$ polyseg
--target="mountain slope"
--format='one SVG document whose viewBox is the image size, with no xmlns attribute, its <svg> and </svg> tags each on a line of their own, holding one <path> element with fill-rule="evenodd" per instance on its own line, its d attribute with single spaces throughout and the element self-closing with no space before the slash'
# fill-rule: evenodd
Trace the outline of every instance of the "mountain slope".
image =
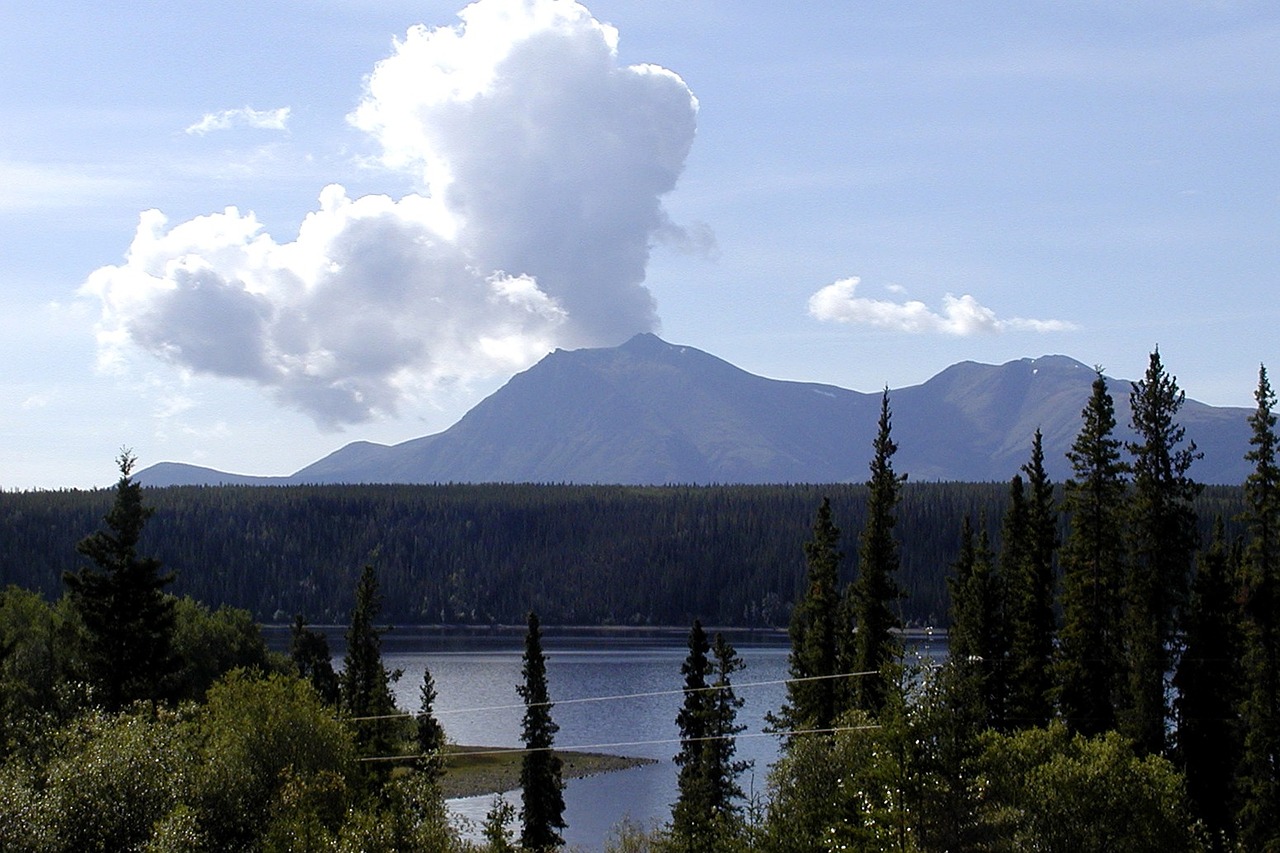
<svg viewBox="0 0 1280 853">
<path fill-rule="evenodd" d="M 675 346 L 645 333 L 618 347 L 554 352 L 478 404 L 448 431 L 390 446 L 355 441 L 287 478 L 287 482 L 558 482 L 631 484 L 836 482 L 865 480 L 881 396 L 819 384 L 781 381 L 758 377 L 693 347 Z M 1077 431 L 1095 371 L 1065 356 L 1048 356 L 995 366 L 966 362 L 952 366 L 923 384 L 890 392 L 898 470 L 918 480 L 1007 481 L 1027 459 L 1034 429 L 1043 431 L 1047 467 L 1057 481 L 1068 475 L 1065 453 Z M 1247 410 L 1215 408 L 1187 400 L 1180 420 L 1205 454 L 1192 471 L 1204 483 L 1240 483 L 1246 474 Z M 1128 424 L 1128 381 L 1111 380 L 1119 424 Z M 155 466 L 139 474 L 147 484 L 163 485 Z"/>
</svg>

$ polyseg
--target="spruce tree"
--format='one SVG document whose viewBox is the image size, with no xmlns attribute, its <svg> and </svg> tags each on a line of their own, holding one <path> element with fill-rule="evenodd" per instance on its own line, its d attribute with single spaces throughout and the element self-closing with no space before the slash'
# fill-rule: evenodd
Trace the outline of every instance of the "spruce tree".
<svg viewBox="0 0 1280 853">
<path fill-rule="evenodd" d="M 1006 697 L 1004 674 L 1005 650 L 1003 596 L 999 580 L 993 569 L 991 551 L 985 531 L 975 535 L 970 518 L 966 515 L 962 521 L 960 554 L 953 566 L 954 574 L 948 579 L 951 601 L 951 625 L 949 633 L 949 653 L 952 661 L 957 695 L 968 706 L 966 716 L 974 721 L 979 729 L 1002 726 Z"/>
<path fill-rule="evenodd" d="M 840 649 L 849 642 L 840 638 L 848 632 L 840 619 L 841 604 L 838 589 L 838 568 L 842 555 L 838 547 L 840 529 L 834 525 L 829 499 L 824 497 L 814 521 L 811 539 L 804 544 L 807 566 L 807 585 L 803 596 L 793 609 L 790 627 L 790 680 L 787 685 L 788 700 L 778 716 L 769 718 L 771 725 L 784 731 L 808 728 L 830 728 L 840 709 L 838 697 L 847 694 L 848 687 L 835 678 L 840 666 Z"/>
<path fill-rule="evenodd" d="M 1056 574 L 1053 560 L 1059 544 L 1058 518 L 1053 485 L 1045 471 L 1041 432 L 1038 428 L 1033 436 L 1031 458 L 1021 469 L 1027 476 L 1027 489 L 1024 501 L 1025 518 L 1016 560 L 1000 562 L 1006 578 L 1009 649 L 1009 693 L 1008 724 L 1014 728 L 1040 727 L 1047 724 L 1052 714 L 1052 667 L 1056 630 L 1056 617 L 1054 609 Z M 1004 547 L 1010 547 L 1007 535 Z"/>
<path fill-rule="evenodd" d="M 336 705 L 339 700 L 339 685 L 338 678 L 333 668 L 329 644 L 324 634 L 307 628 L 302 615 L 297 613 L 291 631 L 290 657 L 298 671 L 299 676 L 309 681 L 323 701 L 331 705 Z"/>
<path fill-rule="evenodd" d="M 736 715 L 743 702 L 732 690 L 731 677 L 745 665 L 721 634 L 716 635 L 714 645 L 709 645 L 700 621 L 695 621 L 688 638 L 689 653 L 680 670 L 685 677 L 683 706 L 677 716 L 682 746 L 674 759 L 678 769 L 678 800 L 673 806 L 671 832 L 674 849 L 691 853 L 720 849 L 737 828 L 737 802 L 742 795 L 737 779 L 751 762 L 735 760 L 736 736 L 745 727 L 736 723 Z"/>
<path fill-rule="evenodd" d="M 522 728 L 523 755 L 520 777 L 522 792 L 521 824 L 521 845 L 526 851 L 546 851 L 560 846 L 563 842 L 560 832 L 565 826 L 561 759 L 553 751 L 554 736 L 559 727 L 552 719 L 540 627 L 536 613 L 531 611 L 528 615 L 522 672 L 523 682 L 518 691 L 525 704 Z"/>
<path fill-rule="evenodd" d="M 881 673 L 857 678 L 854 682 L 854 706 L 877 716 L 884 706 L 889 688 L 882 671 L 901 657 L 901 646 L 893 631 L 902 625 L 892 604 L 903 595 L 895 579 L 899 566 L 898 544 L 893 535 L 895 512 L 906 476 L 895 474 L 891 459 L 897 448 L 891 437 L 891 415 L 887 388 L 883 394 L 870 476 L 866 523 L 860 539 L 858 578 L 849 588 L 848 603 L 856 628 L 848 671 Z"/>
<path fill-rule="evenodd" d="M 1236 574 L 1238 568 L 1225 539 L 1224 524 L 1220 515 L 1215 522 L 1210 546 L 1200 555 L 1185 618 L 1185 645 L 1173 682 L 1176 692 L 1176 756 L 1186 781 L 1187 793 L 1196 817 L 1205 823 L 1213 850 L 1225 850 L 1233 848 L 1235 803 L 1234 790 L 1235 774 L 1240 756 L 1242 735 L 1239 716 L 1242 645 L 1236 595 Z"/>
<path fill-rule="evenodd" d="M 445 744 L 445 731 L 434 714 L 434 706 L 437 695 L 435 684 L 429 666 L 425 666 L 420 692 L 420 709 L 415 721 L 415 744 L 420 757 L 418 764 L 420 770 L 434 779 L 442 773 L 442 754 Z"/>
<path fill-rule="evenodd" d="M 1245 727 L 1244 752 L 1240 776 L 1242 805 L 1239 817 L 1241 841 L 1246 849 L 1262 850 L 1280 840 L 1280 698 L 1280 460 L 1276 459 L 1280 443 L 1276 433 L 1275 396 L 1262 366 L 1255 395 L 1256 409 L 1248 418 L 1252 433 L 1246 459 L 1255 466 L 1244 484 L 1248 538 L 1244 559 L 1244 620 L 1246 639 L 1245 675 L 1247 694 L 1241 710 Z"/>
<path fill-rule="evenodd" d="M 1158 350 L 1152 352 L 1144 379 L 1134 384 L 1130 397 L 1133 430 L 1138 440 L 1127 443 L 1133 474 L 1127 527 L 1130 543 L 1123 597 L 1128 687 L 1120 729 L 1135 742 L 1140 752 L 1163 754 L 1169 713 L 1165 675 L 1173 668 L 1172 653 L 1178 614 L 1184 603 L 1198 541 L 1197 518 L 1193 502 L 1201 488 L 1186 475 L 1192 463 L 1199 455 L 1176 418 L 1186 396 L 1163 367 Z"/>
<path fill-rule="evenodd" d="M 341 707 L 349 717 L 356 718 L 356 741 L 359 752 L 366 757 L 390 755 L 393 750 L 395 738 L 395 723 L 389 717 L 396 712 L 391 686 L 401 675 L 400 671 L 387 671 L 381 657 L 381 636 L 385 630 L 377 627 L 376 622 L 381 610 L 381 601 L 375 567 L 367 562 L 357 583 L 350 624 L 346 633 L 347 650 L 339 682 Z M 380 771 L 374 776 L 385 776 Z"/>
<path fill-rule="evenodd" d="M 677 784 L 678 798 L 672 809 L 672 834 L 679 849 L 697 850 L 706 845 L 711 832 L 709 817 L 710 792 L 708 788 L 703 759 L 710 723 L 708 686 L 707 679 L 712 669 L 708 658 L 709 642 L 699 620 L 695 620 L 688 637 L 688 654 L 680 669 L 684 679 L 682 707 L 675 718 L 681 739 L 679 752 L 673 758 L 678 770 Z"/>
<path fill-rule="evenodd" d="M 126 448 L 116 460 L 121 475 L 116 485 L 114 504 L 104 519 L 105 528 L 80 540 L 76 550 L 94 564 L 63 576 L 72 605 L 86 629 L 87 641 L 83 662 L 86 676 L 95 689 L 95 698 L 108 710 L 117 710 L 134 701 L 165 699 L 179 663 L 172 652 L 175 626 L 174 599 L 163 592 L 175 575 L 160 573 L 161 563 L 157 558 L 138 555 L 138 546 L 145 526 L 155 510 L 143 504 L 142 487 L 131 476 L 137 458 Z"/>
<path fill-rule="evenodd" d="M 1120 443 L 1114 436 L 1115 423 L 1114 405 L 1101 368 L 1097 368 L 1090 398 L 1082 413 L 1083 425 L 1068 454 L 1074 474 L 1065 484 L 1065 504 L 1071 524 L 1063 549 L 1063 620 L 1057 665 L 1058 701 L 1065 721 L 1071 730 L 1089 736 L 1115 728 L 1117 701 L 1122 677 L 1120 597 L 1124 560 L 1123 516 L 1126 467 L 1120 457 Z"/>
</svg>

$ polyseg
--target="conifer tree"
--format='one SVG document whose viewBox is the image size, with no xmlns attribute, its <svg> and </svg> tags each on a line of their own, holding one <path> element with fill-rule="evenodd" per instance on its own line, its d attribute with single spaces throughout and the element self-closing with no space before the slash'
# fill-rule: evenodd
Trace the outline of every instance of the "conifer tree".
<svg viewBox="0 0 1280 853">
<path fill-rule="evenodd" d="M 1177 732 L 1176 755 L 1186 780 L 1187 793 L 1196 817 L 1205 823 L 1213 850 L 1233 849 L 1235 803 L 1235 774 L 1240 756 L 1242 735 L 1239 716 L 1242 646 L 1235 583 L 1238 566 L 1225 539 L 1224 524 L 1220 515 L 1215 521 L 1210 545 L 1200 556 L 1185 619 L 1185 647 L 1175 675 Z"/>
<path fill-rule="evenodd" d="M 841 647 L 848 644 L 840 638 L 849 631 L 840 618 L 841 603 L 838 588 L 838 565 L 843 556 L 838 547 L 840 531 L 833 521 L 829 499 L 824 497 L 816 516 L 811 540 L 804 544 L 807 566 L 807 586 L 803 596 L 793 609 L 790 630 L 791 645 L 790 664 L 791 681 L 787 684 L 788 701 L 778 716 L 769 720 L 777 729 L 830 728 L 839 710 L 838 697 L 848 689 L 832 677 L 839 671 Z"/>
<path fill-rule="evenodd" d="M 898 544 L 893 535 L 895 512 L 906 476 L 895 474 L 891 459 L 897 448 L 891 437 L 891 415 L 888 390 L 883 393 L 870 476 L 866 523 L 860 539 L 858 578 L 849 588 L 849 607 L 856 626 L 848 672 L 879 672 L 900 658 L 900 644 L 893 631 L 902 625 L 891 604 L 903 595 L 895 579 L 900 564 Z M 859 677 L 854 682 L 854 706 L 876 716 L 884 706 L 889 688 L 882 674 Z"/>
<path fill-rule="evenodd" d="M 400 671 L 387 671 L 381 657 L 381 636 L 385 630 L 377 627 L 376 622 L 381 610 L 381 600 L 376 572 L 372 563 L 365 563 L 356 587 L 355 601 L 346 637 L 347 648 L 342 672 L 339 679 L 341 708 L 352 718 L 356 718 L 357 748 L 363 756 L 383 756 L 391 754 L 395 738 L 393 721 L 385 718 L 396 712 L 391 686 L 401 675 Z"/>
<path fill-rule="evenodd" d="M 1245 675 L 1247 691 L 1242 711 L 1245 728 L 1244 751 L 1240 777 L 1242 805 L 1239 817 L 1240 839 L 1246 849 L 1263 850 L 1280 840 L 1280 740 L 1280 460 L 1276 459 L 1280 444 L 1276 431 L 1275 396 L 1262 366 L 1255 396 L 1257 407 L 1248 419 L 1252 432 L 1247 460 L 1255 465 L 1244 484 L 1248 538 L 1244 559 L 1244 621 L 1246 640 Z"/>
<path fill-rule="evenodd" d="M 1006 694 L 1004 679 L 1005 647 L 1002 589 L 993 569 L 991 552 L 985 530 L 975 536 L 970 518 L 966 515 L 962 522 L 960 553 L 953 567 L 954 573 L 948 580 L 951 598 L 951 627 L 949 633 L 949 650 L 959 695 L 969 706 L 967 716 L 974 720 L 979 729 L 1002 725 Z"/>
<path fill-rule="evenodd" d="M 692 853 L 717 849 L 733 834 L 737 818 L 736 800 L 743 795 L 737 779 L 750 763 L 736 760 L 736 736 L 744 727 L 736 723 L 736 714 L 742 703 L 732 689 L 731 678 L 744 664 L 721 634 L 716 635 L 714 646 L 710 645 L 700 622 L 695 621 L 688 638 L 689 653 L 680 670 L 685 677 L 683 705 L 676 718 L 681 738 L 681 747 L 674 760 L 678 768 L 678 798 L 672 809 L 671 834 L 675 849 Z"/>
<path fill-rule="evenodd" d="M 336 705 L 339 700 L 339 684 L 337 675 L 333 668 L 329 644 L 324 634 L 307 628 L 302 615 L 297 613 L 291 631 L 290 657 L 297 669 L 299 676 L 309 681 L 323 701 L 331 705 Z"/>
<path fill-rule="evenodd" d="M 420 709 L 415 721 L 415 742 L 418 753 L 421 757 L 418 762 L 419 769 L 433 778 L 438 777 L 442 771 L 441 754 L 445 744 L 445 731 L 434 714 L 434 705 L 437 695 L 435 684 L 429 666 L 425 666 L 420 692 Z"/>
<path fill-rule="evenodd" d="M 1008 724 L 1014 728 L 1046 726 L 1052 714 L 1052 666 L 1056 629 L 1054 606 L 1056 576 L 1053 558 L 1059 545 L 1058 520 L 1053 485 L 1045 471 L 1041 432 L 1038 428 L 1033 436 L 1031 458 L 1021 469 L 1027 476 L 1027 491 L 1023 501 L 1025 516 L 1022 532 L 1013 534 L 1021 540 L 1014 560 L 1000 562 L 1006 578 L 1006 600 L 1009 643 L 1009 693 Z M 1022 490 L 1020 484 L 1011 488 L 1011 492 Z M 1010 547 L 1006 532 L 1005 547 Z"/>
<path fill-rule="evenodd" d="M 528 615 L 522 672 L 523 682 L 518 691 L 525 704 L 522 728 L 523 755 L 520 778 L 522 790 L 521 825 L 521 845 L 526 851 L 546 851 L 560 846 L 563 842 L 560 832 L 565 826 L 561 759 L 553 751 L 554 736 L 559 727 L 552 719 L 540 627 L 536 613 L 531 611 Z"/>
<path fill-rule="evenodd" d="M 678 772 L 677 782 L 678 798 L 672 809 L 672 834 L 679 848 L 694 850 L 704 848 L 712 831 L 710 824 L 710 792 L 703 759 L 711 722 L 707 679 L 712 669 L 708 656 L 710 646 L 700 621 L 695 620 L 688 637 L 689 652 L 680 670 L 684 678 L 683 703 L 676 719 L 681 739 L 680 748 L 674 759 Z"/>
<path fill-rule="evenodd" d="M 1133 430 L 1138 440 L 1126 443 L 1132 458 L 1133 484 L 1127 529 L 1130 541 L 1123 601 L 1128 688 L 1121 719 L 1121 730 L 1135 742 L 1140 752 L 1160 754 L 1164 751 L 1169 714 L 1165 676 L 1172 668 L 1172 646 L 1175 640 L 1176 617 L 1184 603 L 1198 541 L 1197 518 L 1193 502 L 1201 488 L 1186 475 L 1192 463 L 1199 455 L 1176 418 L 1186 396 L 1163 367 L 1158 350 L 1152 352 L 1144 379 L 1134 384 L 1130 397 Z"/>
<path fill-rule="evenodd" d="M 735 760 L 737 747 L 735 736 L 745 729 L 745 725 L 737 723 L 737 712 L 745 701 L 734 692 L 731 681 L 733 674 L 743 669 L 745 664 L 721 633 L 717 633 L 712 648 L 713 669 L 715 677 L 711 693 L 708 749 L 706 759 L 708 777 L 710 781 L 710 805 L 720 827 L 732 822 L 737 813 L 736 801 L 744 795 L 737 781 L 741 774 L 751 766 L 751 761 Z"/>
<path fill-rule="evenodd" d="M 76 549 L 95 565 L 62 576 L 72 604 L 86 628 L 88 646 L 84 651 L 85 674 L 97 692 L 96 697 L 108 710 L 116 710 L 136 700 L 159 700 L 168 697 L 168 683 L 179 667 L 172 648 L 175 625 L 174 599 L 163 592 L 175 575 L 160 573 L 161 561 L 137 553 L 143 529 L 155 510 L 144 505 L 141 485 L 131 478 L 136 459 L 127 448 L 116 458 L 120 474 L 112 507 L 104 519 L 105 528 L 81 540 Z"/>
<path fill-rule="evenodd" d="M 1065 504 L 1071 522 L 1063 551 L 1063 620 L 1057 665 L 1058 699 L 1063 717 L 1071 731 L 1093 736 L 1114 728 L 1122 672 L 1120 610 L 1120 595 L 1124 561 L 1123 516 L 1126 467 L 1120 457 L 1120 443 L 1114 436 L 1115 423 L 1114 405 L 1101 368 L 1097 368 L 1090 398 L 1082 413 L 1083 425 L 1068 454 L 1074 473 L 1065 485 Z"/>
</svg>

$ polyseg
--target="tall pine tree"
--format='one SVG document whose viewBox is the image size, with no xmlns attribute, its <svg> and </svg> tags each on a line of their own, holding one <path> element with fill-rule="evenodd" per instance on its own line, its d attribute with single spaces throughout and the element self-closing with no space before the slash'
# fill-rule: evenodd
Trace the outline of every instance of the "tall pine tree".
<svg viewBox="0 0 1280 853">
<path fill-rule="evenodd" d="M 1120 443 L 1114 436 L 1115 422 L 1114 405 L 1101 368 L 1097 368 L 1090 398 L 1082 413 L 1083 425 L 1068 454 L 1074 474 L 1065 485 L 1065 502 L 1071 525 L 1061 554 L 1064 570 L 1062 605 L 1063 618 L 1057 666 L 1059 707 L 1070 730 L 1092 736 L 1114 728 L 1122 675 L 1120 600 L 1124 561 L 1123 517 L 1126 467 L 1120 457 Z"/>
<path fill-rule="evenodd" d="M 974 721 L 979 730 L 1003 725 L 1006 702 L 1005 668 L 1006 648 L 1003 596 L 1000 580 L 995 572 L 986 531 L 975 534 L 967 514 L 962 521 L 960 553 L 953 566 L 954 574 L 948 579 L 951 601 L 951 625 L 949 633 L 949 650 L 958 698 L 968 705 L 966 716 Z"/>
<path fill-rule="evenodd" d="M 376 571 L 372 563 L 365 563 L 355 590 L 355 600 L 346 636 L 347 650 L 339 680 L 340 705 L 349 717 L 356 718 L 356 745 L 361 755 L 368 757 L 390 755 L 395 745 L 395 721 L 388 718 L 396 712 L 391 685 L 400 677 L 400 671 L 387 671 L 381 656 L 381 637 L 384 632 L 376 623 L 381 610 L 381 599 Z M 385 776 L 385 766 L 375 763 L 375 777 Z"/>
<path fill-rule="evenodd" d="M 708 682 L 711 666 L 708 656 L 710 646 L 700 621 L 695 620 L 688 637 L 688 654 L 680 669 L 684 679 L 683 704 L 675 719 L 681 736 L 679 752 L 673 757 L 678 770 L 677 782 L 678 798 L 672 809 L 672 835 L 677 849 L 695 851 L 709 848 L 712 834 L 709 785 L 706 777 L 703 756 L 710 729 Z"/>
<path fill-rule="evenodd" d="M 521 823 L 521 846 L 528 851 L 543 851 L 553 849 L 564 843 L 559 831 L 565 828 L 562 770 L 562 761 L 553 751 L 554 736 L 559 727 L 552 719 L 540 625 L 537 615 L 531 611 L 528 615 L 522 673 L 524 683 L 517 689 L 526 706 L 522 724 L 522 740 L 525 750 L 522 761 L 520 777 L 522 792 Z"/>
<path fill-rule="evenodd" d="M 1199 455 L 1176 418 L 1186 396 L 1163 367 L 1158 350 L 1152 352 L 1144 379 L 1134 384 L 1130 397 L 1133 430 L 1138 440 L 1127 443 L 1133 475 L 1127 527 L 1130 543 L 1123 600 L 1128 689 L 1120 726 L 1142 751 L 1158 755 L 1164 752 L 1169 716 L 1166 675 L 1173 667 L 1172 654 L 1178 615 L 1185 601 L 1195 553 L 1198 547 L 1197 517 L 1193 502 L 1201 488 L 1186 475 L 1192 463 Z"/>
<path fill-rule="evenodd" d="M 1021 604 L 1026 633 L 1019 652 L 1028 670 L 1021 677 L 1020 715 L 1025 726 L 1042 726 L 1047 724 L 1052 713 L 1052 666 L 1056 634 L 1055 589 L 1056 581 L 1055 558 L 1059 545 L 1059 517 L 1052 484 L 1045 469 L 1041 430 L 1037 429 L 1033 437 L 1031 458 L 1022 468 L 1028 479 L 1028 548 L 1023 591 L 1026 597 Z"/>
<path fill-rule="evenodd" d="M 710 805 L 718 825 L 723 829 L 733 825 L 737 815 L 736 801 L 744 795 L 737 779 L 751 765 L 750 761 L 736 759 L 736 736 L 746 728 L 737 722 L 737 713 L 744 703 L 743 699 L 737 696 L 732 686 L 732 675 L 743 669 L 745 664 L 731 644 L 726 641 L 722 634 L 717 633 L 712 648 L 714 681 L 709 708 L 710 719 L 708 749 L 705 757 L 710 793 Z"/>
<path fill-rule="evenodd" d="M 840 531 L 833 521 L 829 498 L 824 498 L 813 523 L 812 538 L 803 545 L 807 563 L 807 585 L 804 594 L 794 607 L 790 627 L 790 680 L 787 685 L 788 700 L 778 716 L 770 718 L 771 725 L 784 731 L 808 728 L 829 729 L 841 709 L 839 698 L 849 689 L 835 678 L 840 666 L 840 649 L 849 642 L 841 637 L 849 631 L 840 618 L 841 603 L 838 588 L 838 568 L 842 555 L 838 547 Z"/>
<path fill-rule="evenodd" d="M 866 523 L 860 539 L 858 578 L 850 587 L 848 599 L 856 628 L 848 671 L 881 673 L 886 667 L 900 659 L 901 647 L 894 630 L 902 626 L 893 605 L 903 594 L 896 581 L 900 560 L 897 541 L 894 537 L 895 511 L 906 476 L 896 474 L 892 466 L 892 457 L 898 448 L 891 436 L 891 415 L 888 390 L 883 393 L 870 476 Z M 854 706 L 876 715 L 883 709 L 890 686 L 881 674 L 857 678 L 854 682 Z"/>
<path fill-rule="evenodd" d="M 1007 632 L 1009 644 L 1007 725 L 1013 729 L 1041 727 L 1047 724 L 1052 714 L 1052 664 L 1056 623 L 1054 608 L 1055 569 L 1054 558 L 1058 545 L 1058 519 L 1052 484 L 1045 470 L 1041 431 L 1037 429 L 1033 437 L 1031 458 L 1021 469 L 1028 476 L 1025 490 L 1021 476 L 1015 476 L 1011 483 L 1009 508 L 1005 518 L 1000 565 L 1005 578 Z"/>
<path fill-rule="evenodd" d="M 736 736 L 744 727 L 736 723 L 736 714 L 742 703 L 732 689 L 731 678 L 744 664 L 720 633 L 716 635 L 714 646 L 710 645 L 699 621 L 695 621 L 689 635 L 689 653 L 681 669 L 685 677 L 684 700 L 676 721 L 681 735 L 681 747 L 674 760 L 678 768 L 678 801 L 673 805 L 671 831 L 674 849 L 692 853 L 724 848 L 737 827 L 738 817 L 736 801 L 743 795 L 736 779 L 750 763 L 736 760 Z"/>
<path fill-rule="evenodd" d="M 442 753 L 445 746 L 445 735 L 444 730 L 434 713 L 434 708 L 437 692 L 429 666 L 424 666 L 423 680 L 420 689 L 420 709 L 415 721 L 415 744 L 420 757 L 418 763 L 420 771 L 435 779 L 443 772 Z"/>
<path fill-rule="evenodd" d="M 131 452 L 123 449 L 116 462 L 120 472 L 114 503 L 104 519 L 105 528 L 81 540 L 76 549 L 94 564 L 63 577 L 72 605 L 86 628 L 88 646 L 84 651 L 85 674 L 96 691 L 95 698 L 111 711 L 138 700 L 156 701 L 168 697 L 169 683 L 179 667 L 172 648 L 175 625 L 174 599 L 163 592 L 175 575 L 160 573 L 161 561 L 137 553 L 143 529 L 155 510 L 144 505 L 141 485 L 130 476 L 137 460 Z"/>
<path fill-rule="evenodd" d="M 1275 396 L 1262 366 L 1255 395 L 1256 409 L 1250 416 L 1251 448 L 1246 457 L 1254 466 L 1244 485 L 1248 539 L 1244 560 L 1246 657 L 1244 663 L 1247 693 L 1243 707 L 1245 729 L 1244 754 L 1241 768 L 1242 806 L 1240 814 L 1240 839 L 1246 849 L 1262 850 L 1280 841 L 1280 718 L 1280 459 L 1280 440 L 1276 434 Z"/>
<path fill-rule="evenodd" d="M 1210 545 L 1200 556 L 1184 622 L 1185 645 L 1173 682 L 1177 695 L 1175 707 L 1177 721 L 1176 756 L 1186 779 L 1187 793 L 1196 815 L 1208 829 L 1212 850 L 1233 850 L 1235 806 L 1235 775 L 1240 757 L 1242 733 L 1239 716 L 1242 645 L 1236 595 L 1237 567 L 1225 538 L 1223 519 L 1219 516 L 1215 522 Z"/>
</svg>

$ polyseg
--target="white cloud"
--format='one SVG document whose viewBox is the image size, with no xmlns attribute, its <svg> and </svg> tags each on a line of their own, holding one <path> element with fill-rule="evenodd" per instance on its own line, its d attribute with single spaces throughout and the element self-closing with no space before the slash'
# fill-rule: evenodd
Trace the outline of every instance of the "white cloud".
<svg viewBox="0 0 1280 853">
<path fill-rule="evenodd" d="M 187 127 L 184 132 L 191 135 L 203 135 L 210 132 L 230 129 L 237 127 L 282 131 L 287 130 L 287 123 L 291 111 L 289 106 L 270 110 L 257 110 L 247 106 L 243 108 L 222 110 L 216 113 L 206 113 L 201 120 Z"/>
<path fill-rule="evenodd" d="M 949 293 L 944 296 L 942 313 L 935 313 L 925 303 L 915 300 L 896 302 L 858 297 L 855 292 L 860 280 L 856 276 L 838 281 L 819 290 L 810 297 L 808 305 L 809 314 L 819 320 L 868 325 L 911 333 L 938 333 L 956 336 L 968 336 L 981 333 L 993 334 L 1008 330 L 1043 332 L 1068 331 L 1076 328 L 1073 323 L 1057 320 L 1040 320 L 1019 318 L 999 319 L 992 310 L 982 305 L 972 296 L 967 294 L 957 297 Z"/>
<path fill-rule="evenodd" d="M 376 418 L 447 384 L 522 369 L 556 346 L 609 345 L 657 325 L 655 304 L 643 281 L 652 242 L 709 246 L 714 240 L 701 228 L 687 233 L 670 222 L 660 202 L 681 173 L 695 131 L 696 101 L 679 76 L 655 66 L 618 66 L 615 29 L 595 21 L 583 6 L 563 0 L 481 0 L 461 11 L 457 27 L 413 27 L 367 78 L 365 95 L 349 120 L 377 142 L 384 168 L 406 171 L 421 182 L 422 192 L 398 200 L 376 195 L 350 199 L 339 185 L 327 187 L 292 243 L 277 243 L 250 214 L 232 208 L 171 226 L 158 210 L 144 213 L 124 263 L 94 271 L 81 291 L 100 299 L 99 360 L 107 367 L 138 348 L 189 371 L 253 382 L 329 427 Z M 188 132 L 202 132 L 268 115 L 246 109 L 208 116 Z"/>
<path fill-rule="evenodd" d="M 526 277 L 478 272 L 434 224 L 441 214 L 432 201 L 417 195 L 394 201 L 382 195 L 349 199 L 337 185 L 325 189 L 319 209 L 306 218 L 295 242 L 280 244 L 263 231 L 254 217 L 232 208 L 170 227 L 158 210 L 144 213 L 124 264 L 95 270 L 82 289 L 102 302 L 99 347 L 106 363 L 119 363 L 129 348 L 138 347 L 191 372 L 248 380 L 269 389 L 280 401 L 310 413 L 321 425 L 336 426 L 394 413 L 403 397 L 430 390 L 435 383 L 520 368 L 551 347 L 564 312 Z"/>
</svg>

